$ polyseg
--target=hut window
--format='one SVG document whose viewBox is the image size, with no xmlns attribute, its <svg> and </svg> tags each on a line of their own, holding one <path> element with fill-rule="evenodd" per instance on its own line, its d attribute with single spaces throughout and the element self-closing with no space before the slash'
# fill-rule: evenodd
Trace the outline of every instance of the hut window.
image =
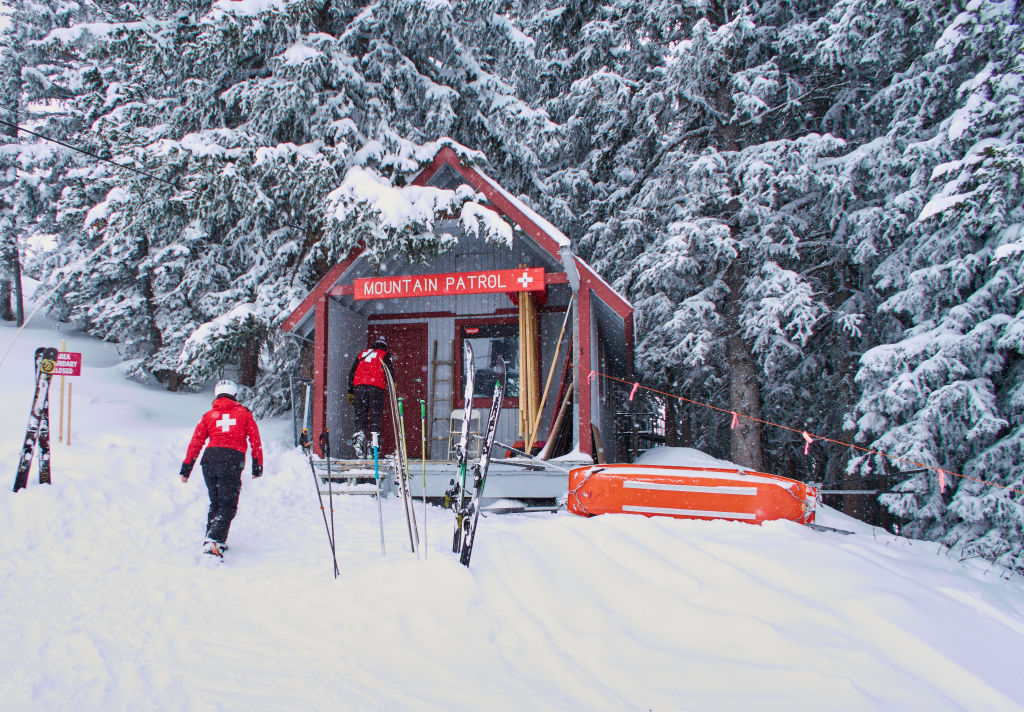
<svg viewBox="0 0 1024 712">
<path fill-rule="evenodd" d="M 516 323 L 496 324 L 492 323 L 463 327 L 463 339 L 469 341 L 473 350 L 475 365 L 474 398 L 490 398 L 493 393 L 499 357 L 505 361 L 507 370 L 506 398 L 519 398 L 519 340 Z"/>
</svg>

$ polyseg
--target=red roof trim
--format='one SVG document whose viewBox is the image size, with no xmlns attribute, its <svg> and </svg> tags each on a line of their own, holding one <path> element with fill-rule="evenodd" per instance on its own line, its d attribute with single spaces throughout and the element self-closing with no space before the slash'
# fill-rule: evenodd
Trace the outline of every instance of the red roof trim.
<svg viewBox="0 0 1024 712">
<path fill-rule="evenodd" d="M 625 319 L 631 315 L 633 311 L 632 305 L 627 302 L 593 271 L 591 267 L 574 255 L 577 266 L 581 276 L 582 285 L 588 288 L 621 317 Z"/>
<path fill-rule="evenodd" d="M 413 185 L 425 185 L 438 171 L 444 165 L 448 165 L 465 179 L 475 189 L 484 195 L 494 208 L 517 224 L 555 259 L 560 260 L 559 245 L 547 233 L 520 210 L 498 190 L 478 171 L 474 167 L 464 165 L 452 148 L 445 146 L 438 153 L 430 165 L 413 181 Z M 603 281 L 590 266 L 574 255 L 575 260 L 582 279 L 595 294 L 618 314 L 625 319 L 633 310 L 630 304 Z"/>
<path fill-rule="evenodd" d="M 459 174 L 476 190 L 485 196 L 488 202 L 502 214 L 509 218 L 547 251 L 554 259 L 559 259 L 558 246 L 551 237 L 520 210 L 498 190 L 478 171 L 474 167 L 465 165 L 461 162 L 453 149 L 445 145 L 438 153 L 431 165 L 418 176 L 412 185 L 425 185 L 445 163 Z"/>
<path fill-rule="evenodd" d="M 282 324 L 282 329 L 289 332 L 295 329 L 307 316 L 321 298 L 325 296 L 337 281 L 364 251 L 361 245 L 353 249 L 343 261 L 335 266 L 324 276 L 291 314 L 285 320 Z"/>
<path fill-rule="evenodd" d="M 444 146 L 435 156 L 429 166 L 422 170 L 413 181 L 411 185 L 424 186 L 432 178 L 443 165 L 448 164 L 453 166 L 461 163 L 458 158 L 453 149 L 448 146 Z"/>
</svg>

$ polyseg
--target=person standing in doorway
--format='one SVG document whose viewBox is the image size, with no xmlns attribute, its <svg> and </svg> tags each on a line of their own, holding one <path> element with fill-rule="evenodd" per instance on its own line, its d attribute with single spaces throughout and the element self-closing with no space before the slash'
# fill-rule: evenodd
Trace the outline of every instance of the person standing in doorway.
<svg viewBox="0 0 1024 712">
<path fill-rule="evenodd" d="M 241 487 L 241 477 L 248 445 L 252 453 L 252 478 L 260 478 L 263 470 L 263 455 L 259 431 L 251 412 L 237 401 L 238 387 L 232 380 L 221 380 L 216 385 L 213 406 L 200 420 L 191 439 L 180 472 L 182 482 L 187 483 L 196 459 L 208 441 L 201 463 L 210 501 L 204 552 L 221 558 L 227 548 L 226 541 L 231 523 L 236 513 Z"/>
<path fill-rule="evenodd" d="M 393 373 L 391 359 L 385 338 L 379 335 L 371 347 L 358 354 L 350 369 L 349 377 L 348 400 L 354 407 L 355 421 L 352 444 L 356 451 L 356 458 L 372 458 L 370 432 L 382 433 L 382 419 L 387 383 L 384 368 Z"/>
</svg>

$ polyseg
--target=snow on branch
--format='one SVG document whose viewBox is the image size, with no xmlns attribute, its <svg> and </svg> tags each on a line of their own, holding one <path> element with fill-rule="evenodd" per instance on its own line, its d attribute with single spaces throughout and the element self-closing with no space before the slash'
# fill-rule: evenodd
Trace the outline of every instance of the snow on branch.
<svg viewBox="0 0 1024 712">
<path fill-rule="evenodd" d="M 455 191 L 423 186 L 396 187 L 375 171 L 353 166 L 348 170 L 342 184 L 327 196 L 328 214 L 338 220 L 344 220 L 356 206 L 375 214 L 377 220 L 386 228 L 399 229 L 407 228 L 414 224 L 431 225 L 438 215 L 451 214 L 474 194 L 469 186 L 461 186 Z"/>
<path fill-rule="evenodd" d="M 198 386 L 212 376 L 215 365 L 227 361 L 223 354 L 218 359 L 218 353 L 235 348 L 241 336 L 261 330 L 264 325 L 255 304 L 239 304 L 226 313 L 201 325 L 187 338 L 178 358 L 178 370 L 191 385 Z"/>
<path fill-rule="evenodd" d="M 358 236 L 370 253 L 405 252 L 410 255 L 424 251 L 443 251 L 453 246 L 456 238 L 446 234 L 434 234 L 437 221 L 459 217 L 464 230 L 494 243 L 511 246 L 512 227 L 495 212 L 479 204 L 480 197 L 465 183 L 454 190 L 423 186 L 409 185 L 399 187 L 373 169 L 353 165 L 348 171 L 341 185 L 329 193 L 326 199 L 326 213 L 328 227 L 339 233 Z"/>
<path fill-rule="evenodd" d="M 829 312 L 827 306 L 815 298 L 812 286 L 798 273 L 782 268 L 774 262 L 767 262 L 761 269 L 760 279 L 750 280 L 744 291 L 748 302 L 741 319 L 744 336 L 752 341 L 754 352 L 766 356 L 772 351 L 789 342 L 804 346 L 815 332 L 819 320 Z"/>
</svg>

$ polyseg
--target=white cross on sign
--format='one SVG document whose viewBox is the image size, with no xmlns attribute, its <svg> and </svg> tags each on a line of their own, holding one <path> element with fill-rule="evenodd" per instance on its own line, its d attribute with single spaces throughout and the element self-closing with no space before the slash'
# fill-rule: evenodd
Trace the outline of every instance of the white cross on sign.
<svg viewBox="0 0 1024 712">
<path fill-rule="evenodd" d="M 222 429 L 222 432 L 228 432 L 231 428 L 237 421 L 229 416 L 227 413 L 224 413 L 219 421 L 214 424 L 218 426 Z"/>
<path fill-rule="evenodd" d="M 524 291 L 528 290 L 529 286 L 534 279 L 528 275 L 528 273 L 524 270 L 523 274 L 516 280 L 521 284 Z"/>
</svg>

